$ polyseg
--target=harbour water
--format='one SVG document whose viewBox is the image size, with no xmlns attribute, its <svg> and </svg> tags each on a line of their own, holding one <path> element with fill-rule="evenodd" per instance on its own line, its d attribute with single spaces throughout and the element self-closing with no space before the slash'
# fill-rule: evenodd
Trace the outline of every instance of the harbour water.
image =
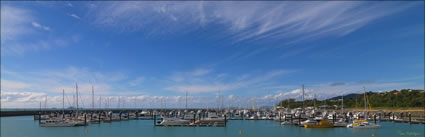
<svg viewBox="0 0 425 137">
<path fill-rule="evenodd" d="M 39 126 L 38 121 L 34 120 L 32 116 L 18 116 L 14 117 L 1 117 L 1 137 L 81 137 L 167 137 L 171 136 L 176 137 L 185 137 L 189 136 L 204 137 L 237 137 L 241 136 L 248 137 L 279 137 L 286 136 L 290 137 L 294 136 L 303 137 L 338 137 L 342 136 L 349 137 L 369 137 L 373 136 L 377 137 L 424 136 L 425 124 L 419 124 L 397 123 L 387 122 L 378 122 L 382 127 L 378 129 L 363 129 L 341 128 L 313 129 L 303 128 L 287 125 L 281 125 L 277 122 L 272 120 L 229 120 L 226 127 L 155 127 L 152 120 L 136 120 L 120 121 L 108 123 L 94 124 L 89 124 L 88 126 L 72 127 L 52 127 L 48 128 Z"/>
</svg>

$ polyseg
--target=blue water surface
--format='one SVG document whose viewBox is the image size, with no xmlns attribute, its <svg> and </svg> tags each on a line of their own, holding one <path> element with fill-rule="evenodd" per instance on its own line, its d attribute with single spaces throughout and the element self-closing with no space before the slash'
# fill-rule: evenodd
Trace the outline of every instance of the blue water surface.
<svg viewBox="0 0 425 137">
<path fill-rule="evenodd" d="M 33 120 L 33 116 L 19 116 L 17 117 L 1 117 L 1 137 L 192 137 L 277 137 L 349 137 L 401 137 L 415 136 L 424 137 L 425 124 L 391 123 L 393 122 L 379 122 L 377 123 L 383 126 L 379 129 L 360 129 L 340 128 L 318 129 L 310 129 L 291 126 L 284 126 L 275 121 L 267 120 L 260 120 L 256 121 L 252 120 L 229 120 L 227 126 L 228 127 L 153 127 L 153 120 L 137 120 L 121 121 L 109 123 L 93 124 L 81 127 L 39 127 L 38 121 Z"/>
</svg>

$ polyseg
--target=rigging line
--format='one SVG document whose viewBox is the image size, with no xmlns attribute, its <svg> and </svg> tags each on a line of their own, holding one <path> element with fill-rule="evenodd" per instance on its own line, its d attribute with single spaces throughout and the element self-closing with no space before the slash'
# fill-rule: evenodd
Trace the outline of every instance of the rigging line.
<svg viewBox="0 0 425 137">
<path fill-rule="evenodd" d="M 65 96 L 66 99 L 69 106 L 71 106 L 71 104 L 68 98 L 68 96 Z"/>
<path fill-rule="evenodd" d="M 80 92 L 78 95 L 78 99 L 80 103 L 81 101 L 82 107 L 79 108 L 84 108 L 85 105 L 83 101 L 85 100 L 81 99 L 82 97 Z"/>
</svg>

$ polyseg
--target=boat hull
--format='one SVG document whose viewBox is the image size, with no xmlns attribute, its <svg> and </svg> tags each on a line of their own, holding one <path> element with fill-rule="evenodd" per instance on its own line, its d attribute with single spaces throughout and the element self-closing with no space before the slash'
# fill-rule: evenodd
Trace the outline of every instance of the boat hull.
<svg viewBox="0 0 425 137">
<path fill-rule="evenodd" d="M 319 125 L 307 125 L 307 124 L 303 126 L 306 128 L 332 128 L 335 126 L 333 124 L 329 124 Z"/>
<path fill-rule="evenodd" d="M 358 129 L 376 129 L 381 127 L 379 126 L 354 126 L 351 128 Z"/>
<path fill-rule="evenodd" d="M 41 127 L 71 127 L 78 126 L 74 123 L 57 123 L 53 124 L 40 124 Z"/>
</svg>

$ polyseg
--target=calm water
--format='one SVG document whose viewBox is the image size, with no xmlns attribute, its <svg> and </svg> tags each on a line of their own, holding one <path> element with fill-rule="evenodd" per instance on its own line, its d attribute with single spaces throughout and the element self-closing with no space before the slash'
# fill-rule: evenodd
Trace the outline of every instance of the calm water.
<svg viewBox="0 0 425 137">
<path fill-rule="evenodd" d="M 32 116 L 23 116 L 19 117 L 1 117 L 1 137 L 56 137 L 60 136 L 67 137 L 125 137 L 167 137 L 171 136 L 178 137 L 196 136 L 197 137 L 237 137 L 242 136 L 247 137 L 279 137 L 286 136 L 291 137 L 295 136 L 304 137 L 338 137 L 342 136 L 349 137 L 371 137 L 373 133 L 377 137 L 419 136 L 424 136 L 424 130 L 425 126 L 422 124 L 414 124 L 410 125 L 406 123 L 401 123 L 381 122 L 382 128 L 378 129 L 353 129 L 343 128 L 321 129 L 308 129 L 291 126 L 281 126 L 278 122 L 270 121 L 251 121 L 247 120 L 229 121 L 227 127 L 154 127 L 152 120 L 134 120 L 96 124 L 91 124 L 85 127 L 65 127 L 47 128 L 38 126 L 38 121 L 34 121 Z M 241 135 L 239 133 L 240 129 L 242 131 Z"/>
</svg>

